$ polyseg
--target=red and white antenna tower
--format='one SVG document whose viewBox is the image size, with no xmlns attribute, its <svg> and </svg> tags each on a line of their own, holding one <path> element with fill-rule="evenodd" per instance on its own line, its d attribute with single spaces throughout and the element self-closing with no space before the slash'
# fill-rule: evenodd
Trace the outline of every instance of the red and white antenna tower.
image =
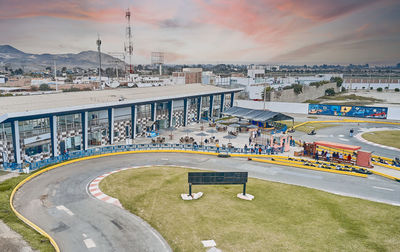
<svg viewBox="0 0 400 252">
<path fill-rule="evenodd" d="M 126 33 L 125 52 L 127 55 L 129 59 L 129 73 L 131 74 L 133 73 L 132 58 L 133 52 L 133 48 L 132 33 L 130 20 L 131 16 L 131 12 L 130 12 L 129 8 L 128 8 L 125 13 L 125 17 L 127 22 Z"/>
</svg>

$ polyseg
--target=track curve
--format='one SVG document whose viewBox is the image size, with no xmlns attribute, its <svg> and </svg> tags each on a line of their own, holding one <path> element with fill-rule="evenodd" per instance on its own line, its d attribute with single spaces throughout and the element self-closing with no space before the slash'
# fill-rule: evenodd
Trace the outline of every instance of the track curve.
<svg viewBox="0 0 400 252">
<path fill-rule="evenodd" d="M 93 247 L 97 251 L 169 251 L 170 247 L 160 235 L 146 223 L 139 218 L 127 211 L 93 198 L 87 193 L 88 183 L 98 176 L 111 171 L 132 166 L 159 165 L 169 165 L 186 166 L 209 170 L 224 171 L 249 171 L 249 176 L 262 179 L 304 186 L 338 194 L 367 199 L 396 205 L 400 205 L 400 184 L 389 180 L 372 175 L 368 179 L 273 165 L 250 162 L 242 158 L 235 158 L 223 159 L 213 156 L 198 155 L 178 153 L 149 153 L 145 154 L 128 154 L 104 157 L 87 160 L 65 165 L 61 167 L 47 172 L 29 181 L 18 190 L 14 202 L 15 207 L 23 215 L 41 227 L 53 237 L 60 246 L 61 251 L 85 251 Z M 388 188 L 391 190 L 381 190 L 376 188 Z"/>
</svg>

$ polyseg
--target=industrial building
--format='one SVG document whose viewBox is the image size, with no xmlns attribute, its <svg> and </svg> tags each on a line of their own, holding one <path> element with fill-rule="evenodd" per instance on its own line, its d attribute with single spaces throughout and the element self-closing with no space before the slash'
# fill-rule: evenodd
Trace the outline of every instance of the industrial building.
<svg viewBox="0 0 400 252">
<path fill-rule="evenodd" d="M 153 87 L 138 89 L 121 89 L 40 95 L 4 97 L 0 101 L 0 163 L 13 163 L 34 162 L 76 150 L 85 150 L 98 146 L 111 145 L 119 143 L 125 143 L 129 140 L 144 135 L 147 131 L 172 127 L 180 127 L 204 119 L 219 117 L 225 108 L 232 107 L 235 94 L 243 89 L 226 89 L 208 85 L 192 84 L 194 85 Z"/>
</svg>

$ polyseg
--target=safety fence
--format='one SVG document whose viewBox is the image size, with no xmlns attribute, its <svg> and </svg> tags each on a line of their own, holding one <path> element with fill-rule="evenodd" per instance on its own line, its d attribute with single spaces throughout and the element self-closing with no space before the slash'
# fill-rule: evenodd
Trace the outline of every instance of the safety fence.
<svg viewBox="0 0 400 252">
<path fill-rule="evenodd" d="M 249 148 L 222 147 L 198 145 L 200 146 L 189 144 L 171 144 L 165 143 L 163 144 L 138 144 L 124 145 L 106 146 L 88 149 L 89 150 L 72 151 L 65 154 L 35 162 L 25 162 L 20 164 L 14 163 L 3 163 L 3 168 L 7 170 L 23 172 L 29 172 L 47 166 L 73 159 L 96 155 L 120 152 L 138 151 L 155 150 L 171 150 L 196 151 L 206 153 L 242 154 L 251 154 L 252 150 Z M 267 150 L 265 146 L 259 145 L 261 148 L 261 153 L 260 153 L 258 148 L 256 152 L 261 154 L 271 154 L 271 150 Z M 272 153 L 276 152 L 282 150 L 275 149 Z"/>
</svg>

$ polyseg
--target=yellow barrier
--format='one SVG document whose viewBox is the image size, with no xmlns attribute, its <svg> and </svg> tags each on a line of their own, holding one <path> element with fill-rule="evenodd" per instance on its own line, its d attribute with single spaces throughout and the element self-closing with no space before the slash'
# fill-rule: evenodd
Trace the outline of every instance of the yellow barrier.
<svg viewBox="0 0 400 252">
<path fill-rule="evenodd" d="M 379 175 L 393 180 L 398 181 L 400 182 L 400 178 L 399 178 L 392 176 L 379 172 L 372 170 L 370 170 L 371 172 L 377 175 Z"/>
<path fill-rule="evenodd" d="M 372 163 L 376 165 L 381 166 L 392 169 L 400 171 L 400 168 L 398 167 L 393 166 L 377 162 L 372 161 Z"/>
<path fill-rule="evenodd" d="M 343 171 L 337 170 L 330 170 L 322 168 L 315 167 L 302 165 L 297 164 L 289 161 L 289 160 L 285 162 L 281 161 L 282 162 L 276 161 L 262 159 L 254 158 L 252 160 L 254 161 L 267 163 L 276 164 L 280 165 L 289 166 L 289 165 L 301 168 L 307 169 L 320 171 L 334 173 L 353 176 L 362 177 L 366 178 L 368 176 L 365 174 L 361 174 Z"/>
<path fill-rule="evenodd" d="M 13 200 L 16 192 L 20 187 L 33 178 L 38 176 L 43 173 L 56 168 L 73 163 L 85 160 L 89 160 L 91 159 L 110 156 L 127 154 L 144 153 L 152 153 L 156 152 L 161 153 L 183 153 L 196 154 L 211 155 L 216 156 L 220 153 L 204 152 L 199 151 L 179 150 L 141 150 L 139 151 L 130 151 L 111 153 L 97 155 L 84 157 L 63 162 L 43 169 L 29 176 L 19 183 L 13 190 L 10 197 L 9 203 L 13 212 L 14 212 L 16 216 L 29 226 L 45 237 L 49 239 L 50 242 L 54 248 L 56 252 L 59 252 L 60 250 L 57 244 L 53 238 L 42 229 L 38 226 L 26 218 L 15 209 L 13 205 Z M 231 154 L 231 156 L 242 157 L 252 157 L 256 156 L 265 157 L 272 157 L 275 155 L 267 155 L 245 154 Z"/>
<path fill-rule="evenodd" d="M 307 121 L 294 126 L 292 127 L 295 128 L 308 124 L 319 123 L 370 123 L 385 124 L 400 125 L 400 123 L 396 122 L 378 121 L 361 120 L 347 119 L 344 119 L 340 120 L 331 120 L 313 121 Z"/>
<path fill-rule="evenodd" d="M 57 164 L 51 166 L 43 169 L 29 176 L 19 183 L 13 190 L 10 197 L 9 203 L 12 210 L 18 218 L 38 232 L 45 237 L 49 239 L 56 252 L 59 252 L 60 250 L 57 244 L 53 238 L 42 229 L 38 226 L 26 218 L 15 209 L 13 205 L 13 201 L 16 191 L 23 185 L 30 180 L 38 176 L 43 173 L 65 165 L 85 160 L 88 160 L 103 157 L 118 155 L 141 153 L 183 153 L 196 154 L 211 155 L 216 156 L 220 153 L 203 152 L 199 151 L 179 150 L 142 150 L 140 151 L 130 151 L 110 153 L 91 156 L 76 159 L 67 161 Z M 352 173 L 343 171 L 335 170 L 329 170 L 321 168 L 307 166 L 291 163 L 290 165 L 302 168 L 321 171 L 334 173 L 354 176 L 363 177 L 367 177 L 367 175 L 363 174 Z M 231 154 L 232 157 L 271 157 L 275 158 L 288 159 L 289 157 L 274 155 L 241 154 Z M 254 161 L 269 163 L 288 166 L 291 160 L 282 161 L 280 162 L 276 161 L 253 158 Z M 400 179 L 384 174 L 381 175 L 396 180 L 400 180 Z M 373 173 L 379 174 L 377 171 Z"/>
</svg>

